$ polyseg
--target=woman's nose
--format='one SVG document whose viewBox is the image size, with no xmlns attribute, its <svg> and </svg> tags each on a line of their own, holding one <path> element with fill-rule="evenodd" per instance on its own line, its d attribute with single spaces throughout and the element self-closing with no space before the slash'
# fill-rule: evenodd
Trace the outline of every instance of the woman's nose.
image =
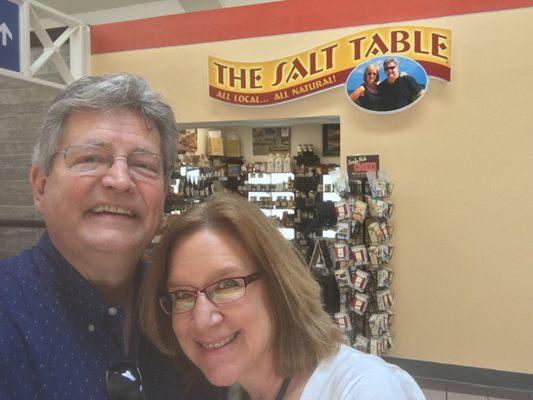
<svg viewBox="0 0 533 400">
<path fill-rule="evenodd" d="M 196 303 L 192 312 L 192 323 L 194 323 L 198 329 L 207 329 L 222 322 L 223 318 L 222 314 L 218 306 L 213 303 L 207 296 L 206 294 L 201 292 L 197 294 Z"/>
</svg>

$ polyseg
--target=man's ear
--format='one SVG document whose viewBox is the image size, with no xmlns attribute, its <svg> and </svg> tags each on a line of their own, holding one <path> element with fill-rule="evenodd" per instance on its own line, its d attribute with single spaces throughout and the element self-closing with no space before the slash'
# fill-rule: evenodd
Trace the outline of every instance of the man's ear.
<svg viewBox="0 0 533 400">
<path fill-rule="evenodd" d="M 44 172 L 43 168 L 39 166 L 33 165 L 30 172 L 30 179 L 34 201 L 35 206 L 38 211 L 42 213 L 43 203 L 43 198 L 47 181 L 47 177 Z"/>
</svg>

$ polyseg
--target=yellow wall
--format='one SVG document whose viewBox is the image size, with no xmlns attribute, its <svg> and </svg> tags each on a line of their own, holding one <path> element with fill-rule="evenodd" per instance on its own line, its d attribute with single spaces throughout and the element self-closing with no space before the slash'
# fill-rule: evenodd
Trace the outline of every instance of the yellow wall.
<svg viewBox="0 0 533 400">
<path fill-rule="evenodd" d="M 452 29 L 453 39 L 452 83 L 431 79 L 429 91 L 422 101 L 409 110 L 394 115 L 376 116 L 360 112 L 346 100 L 342 87 L 283 105 L 261 108 L 239 108 L 208 98 L 207 55 L 241 61 L 268 60 L 291 55 L 373 26 L 347 28 L 231 41 L 98 55 L 92 57 L 93 72 L 130 71 L 147 77 L 154 86 L 163 91 L 177 112 L 180 122 L 271 119 L 329 115 L 339 115 L 341 123 L 341 160 L 354 153 L 380 153 L 383 170 L 389 171 L 396 185 L 392 200 L 396 205 L 393 222 L 396 227 L 393 243 L 396 248 L 392 266 L 397 271 L 393 287 L 396 297 L 394 325 L 395 346 L 390 356 L 511 371 L 533 373 L 533 234 L 533 167 L 532 163 L 533 131 L 531 120 L 533 104 L 533 35 L 529 34 L 533 19 L 533 8 L 412 21 L 408 23 Z"/>
</svg>

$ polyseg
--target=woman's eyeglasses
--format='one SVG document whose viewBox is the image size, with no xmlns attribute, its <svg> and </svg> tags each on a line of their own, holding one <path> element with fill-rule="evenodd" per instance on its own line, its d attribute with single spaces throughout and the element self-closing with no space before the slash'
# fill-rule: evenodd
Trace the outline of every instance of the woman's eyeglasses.
<svg viewBox="0 0 533 400">
<path fill-rule="evenodd" d="M 247 285 L 257 280 L 262 276 L 262 272 L 257 272 L 243 277 L 233 277 L 220 280 L 213 283 L 200 290 L 187 290 L 181 289 L 162 295 L 159 299 L 160 304 L 164 312 L 168 314 L 178 314 L 185 313 L 192 310 L 196 303 L 198 295 L 202 292 L 213 304 L 225 304 L 233 302 L 240 299 L 245 295 Z"/>
<path fill-rule="evenodd" d="M 108 400 L 145 400 L 141 374 L 135 362 L 130 360 L 124 360 L 110 366 L 106 372 L 106 389 Z"/>
</svg>

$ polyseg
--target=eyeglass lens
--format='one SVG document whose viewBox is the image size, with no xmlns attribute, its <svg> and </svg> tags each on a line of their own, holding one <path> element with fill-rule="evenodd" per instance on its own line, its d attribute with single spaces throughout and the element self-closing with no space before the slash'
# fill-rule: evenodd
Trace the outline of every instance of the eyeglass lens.
<svg viewBox="0 0 533 400">
<path fill-rule="evenodd" d="M 392 66 L 387 66 L 383 68 L 387 71 L 388 70 L 392 70 L 396 68 L 396 65 Z"/>
<path fill-rule="evenodd" d="M 245 283 L 244 278 L 233 278 L 215 282 L 199 292 L 205 293 L 210 300 L 216 304 L 222 304 L 237 300 L 244 296 L 245 290 Z M 179 290 L 162 297 L 162 306 L 167 313 L 181 313 L 186 312 L 194 308 L 198 294 L 196 291 Z"/>
<path fill-rule="evenodd" d="M 213 283 L 201 290 L 196 291 L 188 290 L 178 290 L 161 296 L 160 303 L 164 311 L 168 314 L 177 314 L 189 311 L 194 308 L 199 293 L 204 293 L 214 304 L 225 304 L 241 299 L 245 294 L 247 285 L 260 277 L 261 273 L 255 273 L 244 277 L 227 278 Z"/>
<path fill-rule="evenodd" d="M 135 362 L 129 360 L 125 360 L 112 365 L 106 372 L 106 389 L 108 400 L 144 400 L 144 395 L 141 374 Z"/>
<path fill-rule="evenodd" d="M 66 165 L 71 171 L 87 175 L 104 175 L 118 158 L 126 159 L 131 175 L 137 178 L 155 179 L 162 174 L 163 168 L 161 157 L 159 155 L 143 151 L 134 152 L 127 155 L 114 155 L 107 149 L 101 146 L 86 145 L 72 146 L 63 151 Z"/>
</svg>

